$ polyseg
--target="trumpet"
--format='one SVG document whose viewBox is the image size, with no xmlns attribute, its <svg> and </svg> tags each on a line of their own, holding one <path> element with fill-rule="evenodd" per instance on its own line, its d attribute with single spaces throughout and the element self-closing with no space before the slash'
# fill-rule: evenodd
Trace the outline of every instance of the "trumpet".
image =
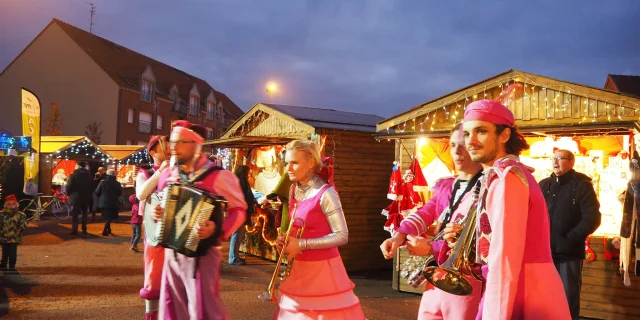
<svg viewBox="0 0 640 320">
<path fill-rule="evenodd" d="M 406 279 L 408 284 L 415 288 L 419 288 L 426 279 L 423 273 L 426 268 L 433 262 L 436 260 L 435 256 L 431 254 L 427 256 L 411 256 L 405 260 L 403 264 L 402 271 L 400 271 L 400 276 Z M 436 241 L 442 240 L 444 234 L 444 229 L 435 235 L 431 242 Z M 466 217 L 460 217 L 453 222 L 456 224 L 462 224 Z"/>
<path fill-rule="evenodd" d="M 469 295 L 473 292 L 473 288 L 464 275 L 468 275 L 478 280 L 482 280 L 481 275 L 477 274 L 473 265 L 475 258 L 475 245 L 476 219 L 478 207 L 478 199 L 480 186 L 476 186 L 473 195 L 473 202 L 466 219 L 467 220 L 463 228 L 454 248 L 450 252 L 450 256 L 441 267 L 429 267 L 425 268 L 424 273 L 425 279 L 438 288 L 446 292 L 456 295 Z"/>
<path fill-rule="evenodd" d="M 293 226 L 296 221 L 301 221 L 301 227 L 296 232 L 296 238 L 300 238 L 305 228 L 305 221 L 301 218 L 296 218 L 295 216 L 297 208 L 297 203 L 296 203 L 293 210 L 285 237 L 282 249 L 280 250 L 278 259 L 270 281 L 266 290 L 262 293 L 258 295 L 259 300 L 266 301 L 276 302 L 275 291 L 275 286 L 277 279 L 284 281 L 290 274 L 294 261 L 295 257 L 287 258 L 288 263 L 287 264 L 284 271 L 280 272 L 281 267 L 285 256 L 286 256 L 285 251 L 289 242 L 289 238 L 292 234 Z"/>
</svg>

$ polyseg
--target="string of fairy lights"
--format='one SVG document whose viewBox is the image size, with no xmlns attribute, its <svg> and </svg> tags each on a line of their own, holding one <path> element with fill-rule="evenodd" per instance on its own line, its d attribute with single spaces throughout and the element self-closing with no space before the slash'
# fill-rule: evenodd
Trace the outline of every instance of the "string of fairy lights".
<svg viewBox="0 0 640 320">
<path fill-rule="evenodd" d="M 544 118 L 537 117 L 546 121 L 553 117 L 552 112 L 567 111 L 567 107 L 571 106 L 571 96 L 582 98 L 580 102 L 584 110 L 580 117 L 580 124 L 588 122 L 595 123 L 599 121 L 598 108 L 603 105 L 606 119 L 608 123 L 615 119 L 622 120 L 629 117 L 627 109 L 633 112 L 633 117 L 640 119 L 640 102 L 630 97 L 622 96 L 618 99 L 602 99 L 570 85 L 564 84 L 554 85 L 550 84 L 542 85 L 524 74 L 517 73 L 498 79 L 493 82 L 485 84 L 483 89 L 465 89 L 449 100 L 441 102 L 441 107 L 429 110 L 419 107 L 398 120 L 394 120 L 387 125 L 387 134 L 395 126 L 399 133 L 410 132 L 417 132 L 434 131 L 438 112 L 444 115 L 444 120 L 452 125 L 458 122 L 466 109 L 467 105 L 481 97 L 485 100 L 488 96 L 487 89 L 500 88 L 502 94 L 511 84 L 522 84 L 525 99 L 530 99 L 531 105 L 544 108 Z M 551 96 L 547 93 L 543 99 L 535 100 L 539 92 L 548 92 L 554 91 L 555 95 Z M 505 105 L 508 105 L 515 101 L 510 98 Z M 417 118 L 425 116 L 423 121 L 418 122 Z M 414 122 L 409 124 L 409 129 L 407 122 Z M 566 117 L 573 117 L 573 114 Z M 428 126 L 425 130 L 425 124 Z"/>
<path fill-rule="evenodd" d="M 87 138 L 80 141 L 73 142 L 67 148 L 58 150 L 53 153 L 46 155 L 45 162 L 49 163 L 58 160 L 65 160 L 81 158 L 90 159 L 104 163 L 123 164 L 127 165 L 134 164 L 151 163 L 151 158 L 146 149 L 144 148 L 123 159 L 116 159 L 112 157 L 107 153 L 102 150 Z"/>
</svg>

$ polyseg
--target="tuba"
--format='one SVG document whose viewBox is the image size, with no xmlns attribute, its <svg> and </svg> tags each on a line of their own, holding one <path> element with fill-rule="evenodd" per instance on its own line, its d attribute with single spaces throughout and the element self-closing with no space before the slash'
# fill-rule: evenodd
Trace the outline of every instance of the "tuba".
<svg viewBox="0 0 640 320">
<path fill-rule="evenodd" d="M 266 301 L 276 302 L 275 289 L 276 280 L 284 281 L 290 274 L 294 261 L 295 256 L 290 258 L 284 270 L 280 272 L 284 257 L 286 257 L 285 250 L 289 242 L 289 238 L 292 234 L 294 224 L 297 220 L 301 221 L 302 225 L 296 232 L 296 238 L 299 239 L 304 231 L 305 225 L 305 221 L 301 218 L 296 218 L 295 216 L 297 208 L 297 203 L 296 203 L 292 214 L 290 218 L 289 226 L 285 236 L 283 246 L 281 250 L 273 273 L 271 279 L 265 292 L 258 295 L 259 300 Z"/>
<path fill-rule="evenodd" d="M 436 287 L 446 292 L 456 295 L 469 295 L 473 292 L 473 288 L 464 275 L 468 275 L 478 280 L 482 280 L 482 276 L 476 271 L 475 258 L 476 254 L 475 250 L 477 214 L 478 208 L 478 201 L 480 190 L 480 184 L 474 188 L 473 195 L 473 201 L 464 226 L 454 248 L 450 251 L 450 255 L 443 265 L 436 267 L 427 267 L 424 272 L 425 279 Z"/>
</svg>

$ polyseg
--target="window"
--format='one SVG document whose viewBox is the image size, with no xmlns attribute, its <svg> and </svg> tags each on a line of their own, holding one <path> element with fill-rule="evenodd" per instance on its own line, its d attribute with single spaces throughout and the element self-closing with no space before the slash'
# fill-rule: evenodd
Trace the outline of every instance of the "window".
<svg viewBox="0 0 640 320">
<path fill-rule="evenodd" d="M 161 115 L 157 115 L 156 122 L 156 128 L 158 129 L 162 129 L 163 127 L 163 117 Z"/>
<path fill-rule="evenodd" d="M 134 110 L 132 109 L 128 109 L 128 123 L 133 123 L 134 121 Z"/>
<path fill-rule="evenodd" d="M 213 103 L 214 102 L 208 101 L 207 104 L 207 112 L 206 119 L 209 120 L 214 120 L 215 116 L 215 107 Z"/>
<path fill-rule="evenodd" d="M 152 83 L 148 81 L 144 80 L 142 80 L 142 87 L 141 98 L 142 100 L 147 102 L 151 102 L 152 98 L 152 94 L 153 90 Z"/>
<path fill-rule="evenodd" d="M 140 112 L 139 117 L 138 126 L 139 124 L 139 132 L 144 133 L 151 133 L 152 121 L 152 115 L 149 113 L 144 112 Z"/>
<path fill-rule="evenodd" d="M 190 101 L 189 114 L 192 115 L 197 115 L 198 111 L 198 107 L 199 103 L 198 102 L 199 98 L 196 96 L 191 96 Z"/>
<path fill-rule="evenodd" d="M 211 140 L 214 139 L 213 130 L 214 129 L 207 128 L 207 140 Z"/>
</svg>

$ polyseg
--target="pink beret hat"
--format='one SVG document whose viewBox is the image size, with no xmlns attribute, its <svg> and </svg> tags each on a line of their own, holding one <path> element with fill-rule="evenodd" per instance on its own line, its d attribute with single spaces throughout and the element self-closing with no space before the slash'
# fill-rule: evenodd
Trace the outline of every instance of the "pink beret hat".
<svg viewBox="0 0 640 320">
<path fill-rule="evenodd" d="M 490 122 L 496 125 L 504 125 L 512 127 L 516 123 L 512 112 L 499 102 L 492 100 L 478 100 L 468 105 L 464 114 L 464 121 L 478 120 L 483 121 Z"/>
</svg>

